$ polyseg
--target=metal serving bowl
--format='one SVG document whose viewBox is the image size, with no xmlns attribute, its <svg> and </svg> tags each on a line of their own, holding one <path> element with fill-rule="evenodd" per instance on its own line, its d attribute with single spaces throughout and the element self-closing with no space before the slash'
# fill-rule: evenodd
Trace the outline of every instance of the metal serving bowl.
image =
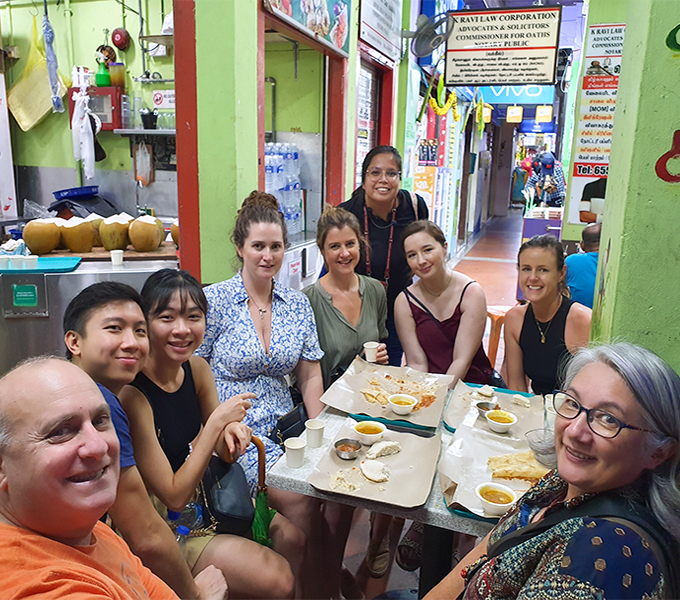
<svg viewBox="0 0 680 600">
<path fill-rule="evenodd" d="M 475 405 L 479 413 L 480 417 L 484 418 L 488 411 L 498 409 L 499 407 L 498 403 L 494 400 L 492 401 L 478 401 Z"/>
<path fill-rule="evenodd" d="M 359 451 L 362 447 L 361 443 L 357 440 L 348 438 L 344 438 L 339 440 L 334 444 L 336 452 L 341 459 L 347 460 L 351 460 L 357 458 Z M 340 448 L 338 447 L 343 445 L 351 446 L 354 450 L 350 451 L 338 449 Z"/>
</svg>

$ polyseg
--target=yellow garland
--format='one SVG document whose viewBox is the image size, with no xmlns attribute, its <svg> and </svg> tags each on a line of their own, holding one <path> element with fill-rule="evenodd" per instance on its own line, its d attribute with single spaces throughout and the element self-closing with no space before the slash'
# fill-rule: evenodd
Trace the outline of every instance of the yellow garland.
<svg viewBox="0 0 680 600">
<path fill-rule="evenodd" d="M 457 99 L 455 91 L 450 93 L 444 106 L 440 107 L 438 103 L 435 99 L 431 97 L 429 101 L 430 106 L 437 115 L 442 116 L 446 114 L 451 108 L 453 105 L 453 116 L 455 121 L 460 121 L 460 115 L 457 109 Z"/>
</svg>

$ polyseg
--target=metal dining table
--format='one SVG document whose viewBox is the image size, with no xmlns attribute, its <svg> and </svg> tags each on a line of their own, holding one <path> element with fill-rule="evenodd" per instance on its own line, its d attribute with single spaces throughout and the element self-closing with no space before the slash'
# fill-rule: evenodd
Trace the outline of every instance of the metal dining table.
<svg viewBox="0 0 680 600">
<path fill-rule="evenodd" d="M 329 449 L 338 432 L 347 418 L 347 414 L 327 406 L 318 417 L 325 421 L 324 437 L 322 446 L 317 448 L 306 448 L 303 465 L 298 468 L 289 468 L 286 464 L 285 453 L 266 475 L 266 482 L 269 487 L 298 493 L 366 509 L 372 511 L 419 522 L 425 525 L 423 544 L 423 554 L 419 585 L 419 597 L 422 597 L 451 570 L 451 561 L 454 533 L 461 533 L 484 537 L 493 527 L 492 523 L 455 513 L 447 507 L 441 489 L 438 472 L 435 475 L 429 495 L 424 505 L 414 508 L 404 508 L 396 505 L 354 497 L 348 493 L 330 493 L 315 489 L 307 480 L 320 460 Z M 452 441 L 453 435 L 440 423 L 436 431 L 441 434 L 441 446 L 440 457 Z M 424 434 L 417 430 L 409 429 L 414 434 Z"/>
</svg>

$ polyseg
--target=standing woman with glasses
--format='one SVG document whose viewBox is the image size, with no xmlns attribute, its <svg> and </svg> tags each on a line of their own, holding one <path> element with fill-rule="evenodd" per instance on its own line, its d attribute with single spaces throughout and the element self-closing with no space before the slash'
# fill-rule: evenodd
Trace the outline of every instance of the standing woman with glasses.
<svg viewBox="0 0 680 600">
<path fill-rule="evenodd" d="M 530 380 L 534 394 L 550 394 L 557 386 L 559 368 L 568 356 L 588 343 L 592 310 L 569 299 L 565 281 L 566 271 L 562 244 L 552 235 L 546 234 L 533 237 L 521 246 L 518 256 L 519 283 L 527 303 L 513 308 L 507 313 L 505 320 L 505 353 L 508 389 L 527 392 L 527 376 Z"/>
<path fill-rule="evenodd" d="M 519 499 L 485 539 L 463 559 L 455 569 L 425 597 L 429 600 L 461 597 L 465 599 L 552 597 L 568 600 L 584 598 L 649 599 L 680 598 L 680 379 L 674 370 L 651 351 L 629 344 L 620 343 L 579 349 L 567 365 L 562 390 L 555 393 L 555 443 L 558 469 L 547 474 Z"/>
<path fill-rule="evenodd" d="M 386 287 L 388 308 L 387 327 L 388 331 L 387 350 L 391 365 L 400 366 L 403 351 L 396 330 L 394 319 L 394 306 L 397 296 L 412 282 L 410 269 L 400 243 L 400 238 L 403 231 L 412 221 L 428 218 L 428 211 L 423 198 L 400 188 L 402 165 L 402 159 L 397 149 L 391 146 L 383 145 L 374 148 L 367 154 L 362 166 L 362 185 L 354 191 L 351 198 L 339 206 L 354 214 L 359 221 L 366 243 L 355 272 L 379 280 Z"/>
</svg>

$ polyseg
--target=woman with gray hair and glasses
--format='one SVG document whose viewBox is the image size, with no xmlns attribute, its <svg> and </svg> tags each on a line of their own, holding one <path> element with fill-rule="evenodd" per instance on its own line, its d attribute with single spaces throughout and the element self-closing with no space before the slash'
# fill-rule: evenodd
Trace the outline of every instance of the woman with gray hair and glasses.
<svg viewBox="0 0 680 600">
<path fill-rule="evenodd" d="M 524 495 L 491 532 L 426 598 L 531 598 L 547 593 L 561 599 L 597 598 L 680 598 L 680 401 L 680 378 L 665 362 L 647 349 L 624 343 L 581 348 L 566 366 L 562 389 L 555 392 L 557 470 L 548 474 Z"/>
</svg>

